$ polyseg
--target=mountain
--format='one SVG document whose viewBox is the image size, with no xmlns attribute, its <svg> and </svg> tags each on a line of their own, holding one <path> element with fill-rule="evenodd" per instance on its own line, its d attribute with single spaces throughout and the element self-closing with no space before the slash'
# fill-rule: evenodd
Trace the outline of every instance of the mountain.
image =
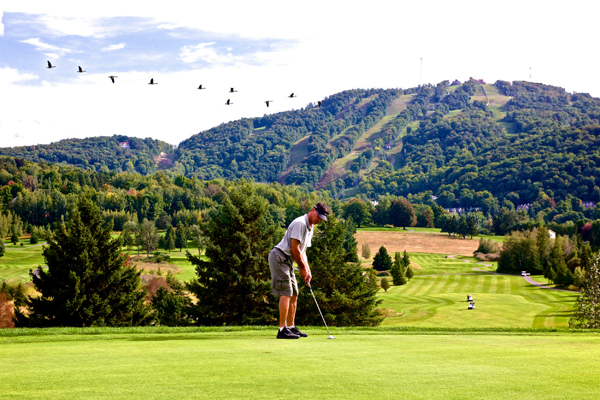
<svg viewBox="0 0 600 400">
<path fill-rule="evenodd" d="M 171 165 L 164 155 L 173 152 L 173 146 L 165 142 L 149 138 L 142 139 L 120 135 L 114 135 L 110 137 L 93 137 L 82 139 L 66 139 L 46 145 L 23 146 L 8 148 L 0 148 L 0 155 L 15 157 L 37 162 L 44 161 L 54 163 L 61 163 L 87 169 L 103 172 L 113 171 L 136 172 L 143 174 L 153 173 L 159 168 L 161 163 Z"/>
<path fill-rule="evenodd" d="M 600 100 L 583 93 L 568 93 L 562 88 L 530 82 L 498 82 L 490 85 L 474 78 L 463 83 L 447 81 L 405 90 L 393 89 L 348 90 L 324 99 L 321 107 L 311 104 L 304 109 L 231 122 L 200 133 L 181 143 L 175 154 L 175 163 L 184 174 L 205 179 L 222 178 L 250 178 L 258 181 L 305 185 L 328 189 L 336 198 L 360 194 L 372 199 L 385 194 L 401 195 L 421 201 L 434 195 L 445 207 L 470 207 L 499 208 L 504 199 L 516 205 L 549 198 L 564 199 L 571 195 L 582 200 L 600 201 L 600 191 L 596 177 L 600 175 L 599 126 Z M 491 197 L 498 197 L 497 204 L 489 205 Z"/>
</svg>

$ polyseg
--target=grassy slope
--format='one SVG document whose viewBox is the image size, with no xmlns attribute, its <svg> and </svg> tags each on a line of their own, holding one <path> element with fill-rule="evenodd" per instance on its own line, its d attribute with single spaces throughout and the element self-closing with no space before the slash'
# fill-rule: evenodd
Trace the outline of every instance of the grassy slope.
<svg viewBox="0 0 600 400">
<path fill-rule="evenodd" d="M 600 339 L 599 335 L 560 333 L 489 333 L 485 335 L 451 332 L 432 335 L 425 332 L 403 334 L 381 331 L 347 332 L 333 329 L 336 340 L 327 340 L 324 329 L 308 329 L 309 338 L 293 341 L 275 341 L 273 330 L 193 333 L 135 334 L 63 335 L 0 338 L 2 397 L 9 399 L 179 399 L 183 398 L 216 399 L 449 399 L 565 399 L 596 398 L 600 395 L 597 372 L 600 367 Z"/>
</svg>

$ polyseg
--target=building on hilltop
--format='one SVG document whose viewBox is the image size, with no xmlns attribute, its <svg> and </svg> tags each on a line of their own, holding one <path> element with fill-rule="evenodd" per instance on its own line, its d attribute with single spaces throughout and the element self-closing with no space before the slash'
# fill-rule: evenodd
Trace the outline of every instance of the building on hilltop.
<svg viewBox="0 0 600 400">
<path fill-rule="evenodd" d="M 120 147 L 125 149 L 129 149 L 131 148 L 130 146 L 130 142 L 128 141 L 124 142 L 120 142 Z"/>
</svg>

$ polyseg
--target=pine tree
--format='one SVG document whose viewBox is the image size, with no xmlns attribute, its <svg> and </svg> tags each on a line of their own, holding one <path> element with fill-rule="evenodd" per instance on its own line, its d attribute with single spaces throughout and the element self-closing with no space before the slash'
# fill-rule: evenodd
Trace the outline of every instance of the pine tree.
<svg viewBox="0 0 600 400">
<path fill-rule="evenodd" d="M 179 248 L 181 252 L 183 248 L 187 248 L 187 229 L 181 221 L 177 224 L 177 228 L 175 234 L 175 246 Z"/>
<path fill-rule="evenodd" d="M 4 256 L 5 252 L 5 246 L 3 241 L 1 237 L 0 240 L 0 257 Z"/>
<path fill-rule="evenodd" d="M 312 274 L 311 286 L 323 313 L 328 325 L 347 326 L 378 326 L 384 318 L 377 306 L 382 302 L 376 297 L 380 286 L 373 269 L 369 268 L 365 271 L 359 263 L 349 263 L 345 262 L 344 237 L 344 225 L 331 213 L 327 223 L 317 224 L 311 247 L 307 249 L 307 255 Z M 323 323 L 314 303 L 311 292 L 301 283 L 296 318 L 299 324 L 314 325 L 319 325 Z"/>
<path fill-rule="evenodd" d="M 380 283 L 381 288 L 387 293 L 387 291 L 390 287 L 390 284 L 386 277 L 383 277 Z"/>
<path fill-rule="evenodd" d="M 405 273 L 405 267 L 404 260 L 400 252 L 396 252 L 394 258 L 394 262 L 390 271 L 392 276 L 394 285 L 403 285 L 407 283 L 407 279 Z"/>
<path fill-rule="evenodd" d="M 164 249 L 169 251 L 170 254 L 171 250 L 175 249 L 175 233 L 173 227 L 169 224 L 166 229 L 165 236 L 164 234 L 163 241 L 163 247 Z"/>
<path fill-rule="evenodd" d="M 72 211 L 65 227 L 57 229 L 44 248 L 43 255 L 48 269 L 38 268 L 35 273 L 30 271 L 33 284 L 41 296 L 29 297 L 26 302 L 27 313 L 16 312 L 18 326 L 46 327 L 53 326 L 127 326 L 143 324 L 147 318 L 148 310 L 144 303 L 145 291 L 140 288 L 140 272 L 134 268 L 126 265 L 127 258 L 121 254 L 122 238 L 111 239 L 112 224 L 104 225 L 99 209 L 88 196 L 81 196 L 76 209 Z"/>
<path fill-rule="evenodd" d="M 585 279 L 581 289 L 581 294 L 577 300 L 575 307 L 574 315 L 570 320 L 568 325 L 572 328 L 583 328 L 596 329 L 600 328 L 600 256 L 595 256 L 585 274 Z"/>
<path fill-rule="evenodd" d="M 381 246 L 378 252 L 374 255 L 373 268 L 378 271 L 386 271 L 392 269 L 392 261 L 391 257 L 384 246 Z"/>
<path fill-rule="evenodd" d="M 353 222 L 352 218 L 348 218 L 345 223 L 345 231 L 346 235 L 344 244 L 344 248 L 346 252 L 346 262 L 359 262 L 358 252 L 357 247 L 357 242 L 355 238 L 356 229 Z"/>
<path fill-rule="evenodd" d="M 406 278 L 410 280 L 414 276 L 414 272 L 412 266 L 408 265 L 406 269 Z"/>
<path fill-rule="evenodd" d="M 269 211 L 268 202 L 256 194 L 254 189 L 249 183 L 244 183 L 238 188 L 233 189 L 228 197 L 224 193 L 221 206 L 211 214 L 207 223 L 201 226 L 207 245 L 205 254 L 208 260 L 203 260 L 187 252 L 187 258 L 195 266 L 197 278 L 187 286 L 197 299 L 192 311 L 199 325 L 268 324 L 276 322 L 277 302 L 272 294 L 270 270 L 268 264 L 268 254 L 283 235 L 280 228 L 275 224 Z M 313 243 L 317 240 L 315 236 Z"/>
</svg>

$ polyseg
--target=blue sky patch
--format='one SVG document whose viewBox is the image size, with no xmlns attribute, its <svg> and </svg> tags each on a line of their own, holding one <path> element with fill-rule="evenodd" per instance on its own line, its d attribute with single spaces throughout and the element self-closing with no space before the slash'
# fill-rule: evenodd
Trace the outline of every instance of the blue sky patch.
<svg viewBox="0 0 600 400">
<path fill-rule="evenodd" d="M 89 73 L 117 74 L 132 71 L 149 71 L 174 72 L 197 69 L 218 65 L 228 65 L 242 63 L 248 65 L 260 65 L 261 61 L 255 54 L 281 51 L 296 45 L 295 41 L 274 39 L 252 39 L 233 35 L 219 34 L 190 28 L 169 26 L 149 18 L 129 17 L 101 18 L 93 20 L 93 35 L 64 35 L 50 30 L 42 16 L 29 14 L 4 12 L 2 20 L 5 35 L 0 36 L 0 67 L 17 69 L 21 73 L 37 74 L 39 80 L 22 81 L 22 84 L 37 85 L 52 76 L 52 82 L 68 82 L 78 78 L 77 69 L 79 65 Z M 51 70 L 46 69 L 48 60 L 57 67 Z"/>
</svg>

